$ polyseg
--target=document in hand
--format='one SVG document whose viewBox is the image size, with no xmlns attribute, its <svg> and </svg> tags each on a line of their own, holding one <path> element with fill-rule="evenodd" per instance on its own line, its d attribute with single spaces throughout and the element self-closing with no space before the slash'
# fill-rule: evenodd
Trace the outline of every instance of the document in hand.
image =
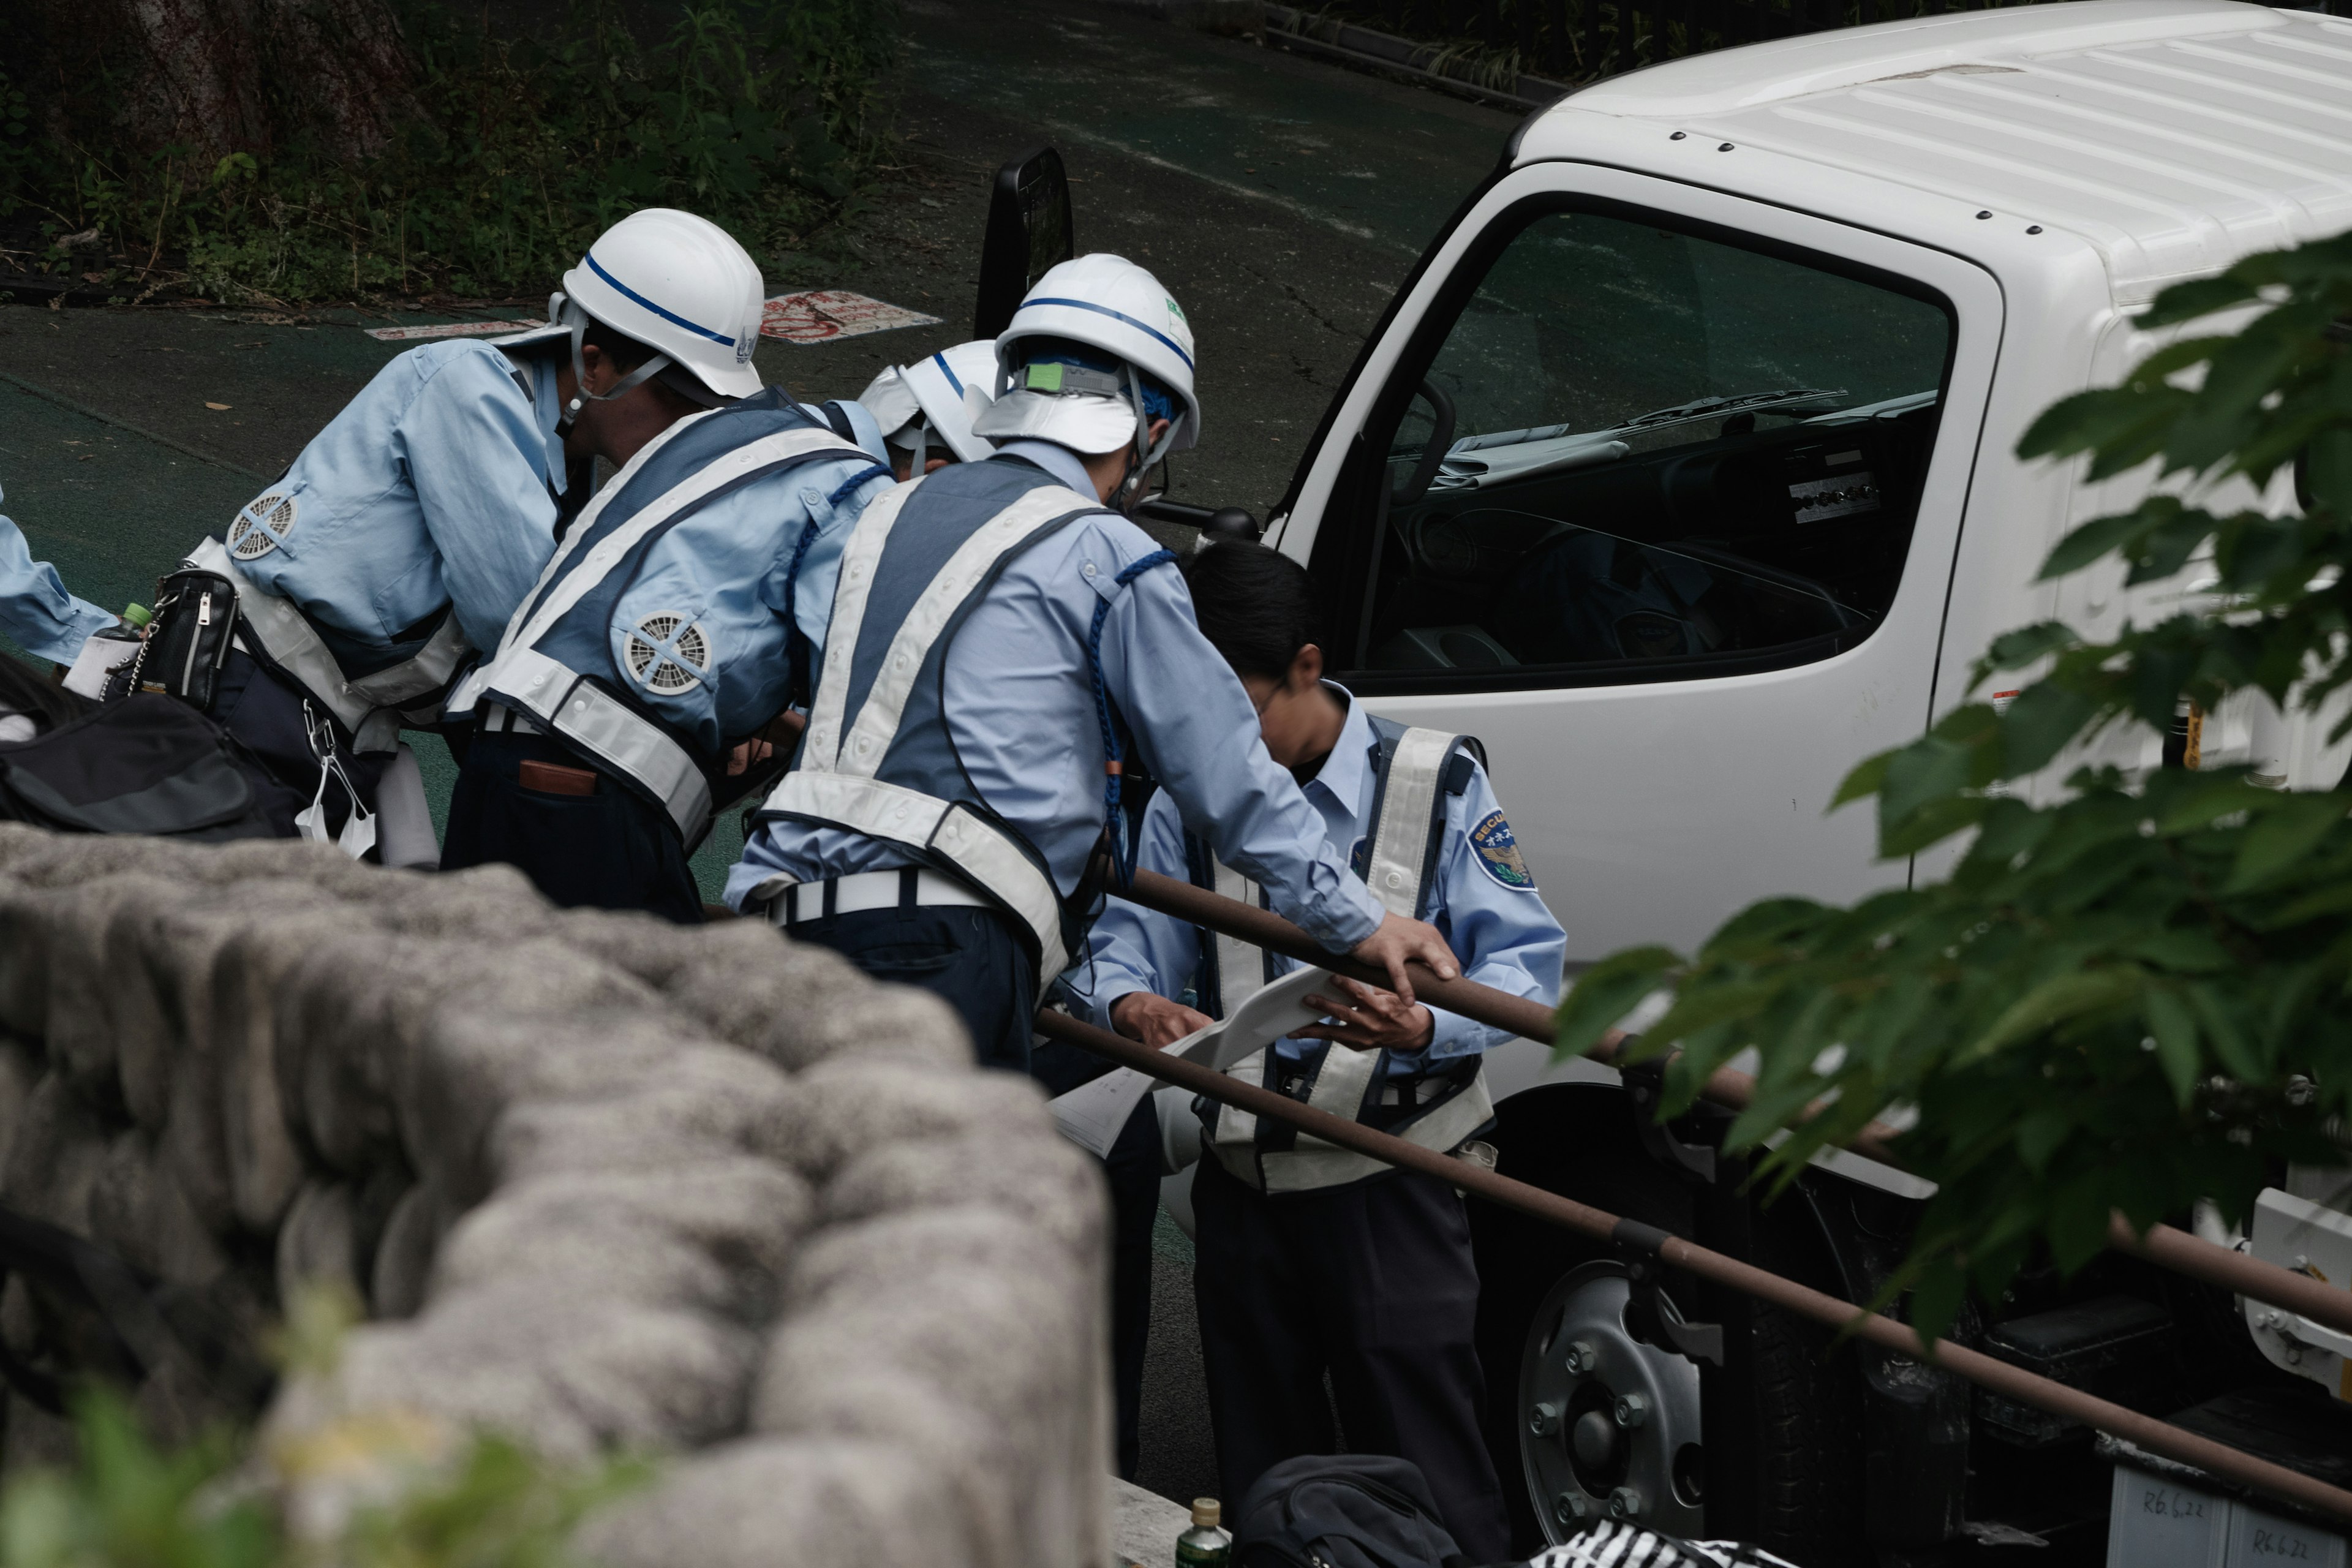
<svg viewBox="0 0 2352 1568">
<path fill-rule="evenodd" d="M 1252 994 L 1227 1017 L 1169 1045 L 1163 1050 L 1223 1072 L 1278 1039 L 1320 1020 L 1326 1015 L 1303 1000 L 1309 994 L 1328 994 L 1331 978 L 1328 971 L 1307 967 L 1286 975 Z M 1106 1155 L 1136 1107 L 1157 1081 L 1134 1068 L 1118 1068 L 1054 1100 L 1049 1106 L 1060 1132 L 1100 1158 Z"/>
</svg>

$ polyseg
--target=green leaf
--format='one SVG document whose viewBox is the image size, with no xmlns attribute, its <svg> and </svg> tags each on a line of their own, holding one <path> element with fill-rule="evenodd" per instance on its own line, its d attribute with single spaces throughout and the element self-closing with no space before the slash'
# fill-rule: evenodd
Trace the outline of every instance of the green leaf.
<svg viewBox="0 0 2352 1568">
<path fill-rule="evenodd" d="M 2080 733 L 2099 708 L 2096 700 L 2045 681 L 2023 689 L 2002 718 L 2001 777 L 2020 778 L 2041 770 Z"/>
<path fill-rule="evenodd" d="M 2225 890 L 2244 891 L 2301 859 L 2343 821 L 2352 799 L 2331 791 L 2287 795 L 2277 806 L 2258 817 L 2246 834 Z"/>
<path fill-rule="evenodd" d="M 2028 1112 L 2017 1123 L 2016 1141 L 2020 1156 L 2030 1169 L 2037 1173 L 2045 1169 L 2050 1156 L 2074 1129 L 2074 1121 L 2063 1108 L 2050 1107 Z"/>
<path fill-rule="evenodd" d="M 2112 1207 L 2105 1173 L 2095 1168 L 2060 1188 L 2053 1203 L 2047 1230 L 2054 1260 L 2063 1273 L 2073 1274 L 2105 1248 Z"/>
<path fill-rule="evenodd" d="M 2198 1026 L 2191 1009 L 2171 990 L 2152 986 L 2141 995 L 2142 1016 L 2156 1044 L 2158 1061 L 2173 1090 L 2177 1106 L 2186 1110 L 2202 1073 Z"/>
<path fill-rule="evenodd" d="M 2145 984 L 2145 975 L 2136 968 L 2121 966 L 2062 973 L 2042 981 L 2000 1014 L 1995 1022 L 1959 1053 L 1957 1059 L 1963 1064 L 1989 1057 L 2015 1043 L 2083 1014 L 2108 1008 L 2131 998 Z"/>
<path fill-rule="evenodd" d="M 1555 1046 L 1555 1058 L 1580 1057 L 1588 1054 L 1605 1034 L 1669 977 L 1683 962 L 1670 949 L 1654 946 L 1623 951 L 1608 956 L 1579 976 L 1561 1002 L 1557 1016 L 1559 1032 Z"/>
</svg>

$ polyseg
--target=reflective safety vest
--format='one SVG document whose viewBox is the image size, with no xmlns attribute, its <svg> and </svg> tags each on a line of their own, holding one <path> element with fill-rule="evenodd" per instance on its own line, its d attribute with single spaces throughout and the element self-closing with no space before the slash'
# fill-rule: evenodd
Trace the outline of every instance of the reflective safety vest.
<svg viewBox="0 0 2352 1568">
<path fill-rule="evenodd" d="M 1356 869 L 1386 909 L 1407 919 L 1425 919 L 1446 835 L 1446 802 L 1468 787 L 1478 742 L 1467 737 L 1405 726 L 1375 717 L 1370 720 L 1378 743 L 1371 821 Z M 1452 1152 L 1492 1122 L 1493 1103 L 1476 1056 L 1416 1079 L 1391 1079 L 1388 1051 L 1361 1051 L 1334 1043 L 1299 1064 L 1282 1061 L 1270 1047 L 1234 1065 L 1228 1074 L 1348 1120 L 1364 1121 L 1393 1083 L 1402 1100 L 1385 1131 L 1442 1152 Z M 1205 1145 L 1234 1176 L 1271 1195 L 1328 1189 L 1386 1174 L 1391 1166 L 1244 1111 L 1204 1099 Z M 1220 1019 L 1276 976 L 1273 955 L 1242 940 L 1202 930 L 1194 989 L 1200 1009 Z M 1186 834 L 1188 868 L 1194 885 L 1262 908 L 1266 903 L 1262 889 L 1216 859 L 1203 842 Z"/>
<path fill-rule="evenodd" d="M 1045 855 L 987 805 L 963 767 L 947 728 L 943 689 L 945 660 L 957 629 L 1008 563 L 1082 517 L 1117 514 L 1024 462 L 991 461 L 960 465 L 887 492 L 866 508 L 845 544 L 824 653 L 799 759 L 757 815 L 841 829 L 900 846 L 915 858 L 969 882 L 1017 921 L 1037 949 L 1040 993 L 1067 964 L 1084 928 L 1080 898 L 1063 899 Z"/>
<path fill-rule="evenodd" d="M 627 694 L 627 684 L 614 665 L 610 625 L 614 606 L 663 536 L 703 506 L 744 485 L 820 460 L 872 461 L 772 391 L 674 424 L 632 458 L 589 503 L 509 623 L 498 651 L 460 683 L 452 705 L 466 710 L 486 698 L 524 716 L 665 810 L 689 848 L 700 841 L 713 815 L 710 777 L 724 758 L 702 754 L 672 726 Z"/>
<path fill-rule="evenodd" d="M 457 669 L 473 651 L 446 605 L 436 625 L 415 649 L 392 665 L 356 678 L 348 677 L 317 628 L 291 600 L 261 589 L 241 571 L 228 548 L 209 535 L 185 559 L 187 564 L 226 576 L 235 587 L 241 623 L 236 636 L 255 654 L 289 677 L 303 691 L 325 707 L 353 736 L 356 752 L 391 752 L 403 721 L 428 722 Z"/>
</svg>

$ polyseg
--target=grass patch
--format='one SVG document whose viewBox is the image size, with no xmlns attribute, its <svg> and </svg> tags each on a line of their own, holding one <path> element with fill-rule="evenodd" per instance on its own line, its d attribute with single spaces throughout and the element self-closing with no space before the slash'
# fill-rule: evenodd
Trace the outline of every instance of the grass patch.
<svg viewBox="0 0 2352 1568">
<path fill-rule="evenodd" d="M 363 160 L 334 157 L 314 139 L 294 139 L 272 155 L 236 151 L 212 161 L 176 142 L 143 150 L 79 142 L 28 100 L 25 85 L 0 76 L 0 220 L 11 268 L 133 301 L 170 293 L 262 307 L 403 297 L 517 295 L 542 290 L 614 219 L 645 205 L 681 206 L 720 223 L 766 267 L 815 242 L 852 202 L 887 141 L 886 79 L 896 54 L 898 18 L 888 0 L 736 0 L 658 10 L 667 28 L 643 40 L 610 0 L 566 6 L 559 30 L 537 37 L 503 36 L 488 17 L 420 0 L 404 11 L 403 32 L 415 67 L 414 103 L 385 150 Z"/>
</svg>

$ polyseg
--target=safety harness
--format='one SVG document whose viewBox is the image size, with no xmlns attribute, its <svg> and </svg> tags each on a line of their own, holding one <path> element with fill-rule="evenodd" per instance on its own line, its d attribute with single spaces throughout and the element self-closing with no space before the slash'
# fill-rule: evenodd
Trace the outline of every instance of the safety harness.
<svg viewBox="0 0 2352 1568">
<path fill-rule="evenodd" d="M 1479 744 L 1470 738 L 1373 718 L 1375 795 L 1360 875 L 1387 910 L 1412 920 L 1426 918 L 1447 826 L 1447 803 L 1469 785 Z M 1389 1054 L 1328 1045 L 1297 1065 L 1283 1062 L 1269 1047 L 1234 1065 L 1228 1074 L 1354 1121 L 1380 1109 L 1391 1085 L 1400 1094 L 1398 1112 L 1381 1130 L 1440 1152 L 1452 1152 L 1492 1121 L 1493 1103 L 1475 1056 L 1418 1079 L 1391 1079 Z M 1249 1113 L 1203 1100 L 1206 1144 L 1232 1174 L 1269 1195 L 1336 1188 L 1384 1174 L 1391 1166 Z M 1195 990 L 1200 1009 L 1221 1018 L 1276 976 L 1274 955 L 1237 938 L 1201 930 Z M 1262 888 L 1216 860 L 1206 844 L 1187 833 L 1188 872 L 1196 886 L 1263 908 L 1266 902 Z"/>
<path fill-rule="evenodd" d="M 689 847 L 698 842 L 710 823 L 713 799 L 709 776 L 720 759 L 700 755 L 668 724 L 627 698 L 612 660 L 609 624 L 613 608 L 667 531 L 720 497 L 769 476 L 817 462 L 850 459 L 867 465 L 857 484 L 887 471 L 772 392 L 675 423 L 634 457 L 588 505 L 510 620 L 497 653 L 459 683 L 451 707 L 467 711 L 487 698 L 524 717 L 662 808 Z M 805 549 L 792 557 L 795 571 Z"/>
<path fill-rule="evenodd" d="M 1097 500 L 1074 492 L 1024 462 L 991 461 L 953 467 L 888 492 L 865 510 L 847 541 L 808 724 L 797 765 L 772 792 L 758 816 L 836 828 L 902 846 L 923 862 L 963 879 L 1015 919 L 1036 945 L 1040 990 L 1066 968 L 1082 933 L 1089 891 L 1084 887 L 1066 900 L 1042 851 L 987 805 L 959 759 L 944 719 L 944 668 L 949 647 L 965 617 L 1012 561 L 1081 518 L 1108 514 Z M 1097 668 L 1095 685 L 1109 769 L 1106 793 L 1115 807 L 1121 747 Z M 1118 575 L 1120 584 L 1161 558 L 1155 554 Z"/>
</svg>

